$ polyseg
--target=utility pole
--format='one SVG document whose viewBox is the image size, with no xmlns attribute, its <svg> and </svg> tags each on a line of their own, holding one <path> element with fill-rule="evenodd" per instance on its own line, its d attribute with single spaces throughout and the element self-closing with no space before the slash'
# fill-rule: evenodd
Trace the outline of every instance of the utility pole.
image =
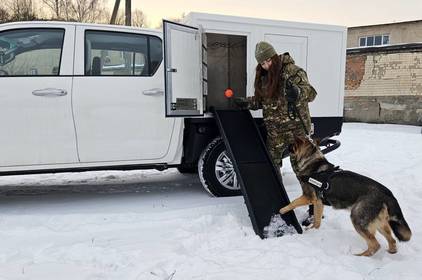
<svg viewBox="0 0 422 280">
<path fill-rule="evenodd" d="M 126 1 L 125 10 L 125 25 L 127 26 L 131 26 L 132 21 L 131 18 L 131 1 L 133 0 L 124 0 Z"/>
<path fill-rule="evenodd" d="M 120 0 L 115 0 L 115 4 L 113 10 L 110 21 L 110 24 L 115 24 L 117 16 L 118 10 L 120 4 Z"/>
<path fill-rule="evenodd" d="M 131 1 L 133 0 L 125 0 L 125 25 L 127 26 L 131 26 L 131 21 L 132 23 L 131 16 Z M 119 7 L 120 3 L 121 0 L 115 0 L 115 3 L 110 21 L 110 24 L 115 24 Z"/>
</svg>

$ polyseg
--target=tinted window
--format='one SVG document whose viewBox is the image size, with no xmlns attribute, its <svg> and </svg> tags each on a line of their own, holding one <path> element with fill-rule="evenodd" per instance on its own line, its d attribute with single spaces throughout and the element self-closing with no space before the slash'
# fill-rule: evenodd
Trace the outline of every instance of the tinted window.
<svg viewBox="0 0 422 280">
<path fill-rule="evenodd" d="M 153 75 L 162 61 L 161 40 L 152 36 L 124 33 L 97 31 L 86 31 L 85 42 L 85 75 L 102 76 L 149 76 Z"/>
<path fill-rule="evenodd" d="M 54 29 L 23 29 L 19 30 L 13 30 L 0 32 L 0 75 L 7 76 L 55 76 L 59 75 L 60 69 L 60 64 L 64 35 L 64 30 Z"/>
<path fill-rule="evenodd" d="M 362 37 L 361 39 L 360 37 L 360 42 L 359 46 L 366 46 L 366 37 Z"/>
</svg>

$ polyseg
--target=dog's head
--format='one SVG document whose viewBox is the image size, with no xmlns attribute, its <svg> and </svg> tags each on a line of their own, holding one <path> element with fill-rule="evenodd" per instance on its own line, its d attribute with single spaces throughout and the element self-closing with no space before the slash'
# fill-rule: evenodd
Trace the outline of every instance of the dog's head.
<svg viewBox="0 0 422 280">
<path fill-rule="evenodd" d="M 289 149 L 291 153 L 293 153 L 298 161 L 301 161 L 305 159 L 309 158 L 313 155 L 320 152 L 318 146 L 313 141 L 306 137 L 302 136 L 296 136 L 293 144 L 290 145 Z"/>
</svg>

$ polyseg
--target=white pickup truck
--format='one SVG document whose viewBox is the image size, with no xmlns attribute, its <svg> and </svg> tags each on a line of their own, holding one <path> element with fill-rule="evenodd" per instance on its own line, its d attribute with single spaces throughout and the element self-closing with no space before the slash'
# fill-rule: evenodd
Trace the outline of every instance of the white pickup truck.
<svg viewBox="0 0 422 280">
<path fill-rule="evenodd" d="M 55 22 L 25 22 L 0 24 L 0 175 L 93 170 L 155 168 L 160 170 L 176 166 L 181 172 L 199 172 L 202 183 L 211 194 L 218 196 L 234 195 L 240 192 L 230 160 L 227 156 L 213 117 L 209 108 L 230 108 L 230 101 L 224 97 L 224 89 L 231 88 L 237 96 L 253 96 L 254 67 L 256 63 L 253 55 L 256 42 L 263 40 L 271 42 L 279 52 L 289 51 L 298 64 L 305 69 L 318 92 L 317 100 L 310 105 L 315 135 L 320 138 L 327 138 L 340 133 L 342 124 L 346 31 L 344 27 L 193 13 L 188 16 L 184 25 L 164 21 L 163 31 L 118 26 Z M 256 121 L 260 124 L 260 112 L 255 112 Z"/>
</svg>

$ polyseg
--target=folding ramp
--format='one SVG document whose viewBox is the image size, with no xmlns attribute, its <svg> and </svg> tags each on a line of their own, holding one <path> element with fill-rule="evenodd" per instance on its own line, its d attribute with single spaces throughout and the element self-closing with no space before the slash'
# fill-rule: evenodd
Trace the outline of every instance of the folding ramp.
<svg viewBox="0 0 422 280">
<path fill-rule="evenodd" d="M 285 206 L 290 202 L 281 180 L 273 164 L 257 126 L 253 118 L 248 110 L 214 110 L 216 121 L 225 144 L 228 153 L 233 162 L 234 166 L 236 172 L 255 233 L 262 238 L 267 237 L 264 233 L 264 228 L 269 225 L 273 216 L 278 213 L 279 209 Z M 298 233 L 302 233 L 302 229 L 293 211 L 291 211 L 281 216 L 287 225 L 294 229 Z M 283 235 L 283 232 L 278 232 L 277 236 Z"/>
</svg>

